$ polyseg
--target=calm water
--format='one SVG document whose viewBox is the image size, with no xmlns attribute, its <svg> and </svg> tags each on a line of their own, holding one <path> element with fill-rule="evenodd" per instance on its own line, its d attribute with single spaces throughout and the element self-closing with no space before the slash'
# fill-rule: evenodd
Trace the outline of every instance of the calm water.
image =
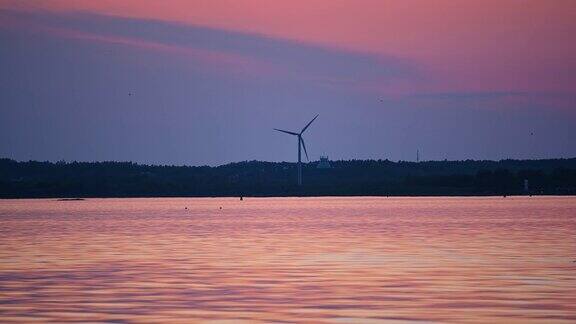
<svg viewBox="0 0 576 324">
<path fill-rule="evenodd" d="M 344 198 L 200 199 L 92 199 L 83 201 L 27 200 L 0 200 L 0 321 L 115 321 L 170 322 L 212 321 L 233 323 L 262 321 L 367 323 L 389 321 L 492 322 L 576 322 L 576 229 L 576 197 L 503 198 Z"/>
</svg>

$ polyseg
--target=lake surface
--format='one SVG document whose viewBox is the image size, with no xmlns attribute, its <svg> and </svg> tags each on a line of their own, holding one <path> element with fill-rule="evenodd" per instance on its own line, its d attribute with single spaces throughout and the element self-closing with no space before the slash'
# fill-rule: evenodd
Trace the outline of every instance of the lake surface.
<svg viewBox="0 0 576 324">
<path fill-rule="evenodd" d="M 0 200 L 0 322 L 62 321 L 155 322 L 180 322 L 207 321 L 236 323 L 246 321 L 375 323 L 389 321 L 491 322 L 576 322 L 576 231 L 576 197 L 412 198 L 246 198 L 243 202 L 233 198 L 179 199 L 90 199 L 84 201 L 28 200 Z"/>
</svg>

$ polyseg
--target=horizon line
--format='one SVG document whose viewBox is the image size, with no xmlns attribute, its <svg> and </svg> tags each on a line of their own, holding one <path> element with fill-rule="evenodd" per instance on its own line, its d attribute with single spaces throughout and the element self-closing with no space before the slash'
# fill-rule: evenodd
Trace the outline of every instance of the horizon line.
<svg viewBox="0 0 576 324">
<path fill-rule="evenodd" d="M 6 160 L 18 163 L 39 163 L 64 164 L 113 163 L 128 163 L 143 166 L 174 167 L 206 167 L 215 168 L 234 164 L 251 163 L 293 164 L 298 164 L 298 162 L 284 161 L 245 160 L 215 165 L 168 164 L 152 163 L 144 163 L 140 162 L 116 160 L 84 161 L 73 160 L 67 161 L 63 159 L 57 161 L 47 160 L 19 160 L 12 158 L 4 157 L 0 157 L 0 162 Z M 331 162 L 343 162 L 370 161 L 398 163 L 410 163 L 414 164 L 446 162 L 492 162 L 496 163 L 506 161 L 518 161 L 522 162 L 535 161 L 564 160 L 572 160 L 576 159 L 576 155 L 575 157 L 538 158 L 526 159 L 522 159 L 508 158 L 496 160 L 488 159 L 459 159 L 427 160 L 416 161 L 414 160 L 403 160 L 377 159 L 346 159 L 328 160 Z M 303 164 L 311 164 L 319 162 L 318 160 L 313 161 L 303 162 Z"/>
</svg>

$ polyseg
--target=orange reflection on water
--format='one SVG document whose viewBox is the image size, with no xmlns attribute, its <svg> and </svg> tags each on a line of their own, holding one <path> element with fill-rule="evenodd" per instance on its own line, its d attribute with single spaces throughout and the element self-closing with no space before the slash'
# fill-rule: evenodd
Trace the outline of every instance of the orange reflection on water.
<svg viewBox="0 0 576 324">
<path fill-rule="evenodd" d="M 4 322 L 57 321 L 111 321 L 184 322 L 210 320 L 237 322 L 276 321 L 305 322 L 379 322 L 387 320 L 421 320 L 463 322 L 576 322 L 576 220 L 576 197 L 449 198 L 360 198 L 308 198 L 188 199 L 92 199 L 84 201 L 26 200 L 0 200 L 0 320 Z"/>
</svg>

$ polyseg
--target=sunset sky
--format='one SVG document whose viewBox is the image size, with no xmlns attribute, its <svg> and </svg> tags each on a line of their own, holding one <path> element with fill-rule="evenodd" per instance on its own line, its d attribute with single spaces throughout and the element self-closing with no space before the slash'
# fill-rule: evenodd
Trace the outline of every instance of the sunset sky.
<svg viewBox="0 0 576 324">
<path fill-rule="evenodd" d="M 246 0 L 85 1 L 81 0 L 23 1 L 0 1 L 0 156 L 18 159 L 84 161 L 116 160 L 166 164 L 215 165 L 244 160 L 295 161 L 297 140 L 273 131 L 272 127 L 299 131 L 316 113 L 321 115 L 304 137 L 312 160 L 325 153 L 332 159 L 367 159 L 415 160 L 417 148 L 423 159 L 483 159 L 576 157 L 576 1 L 483 0 L 479 1 L 292 0 L 288 1 Z"/>
</svg>

